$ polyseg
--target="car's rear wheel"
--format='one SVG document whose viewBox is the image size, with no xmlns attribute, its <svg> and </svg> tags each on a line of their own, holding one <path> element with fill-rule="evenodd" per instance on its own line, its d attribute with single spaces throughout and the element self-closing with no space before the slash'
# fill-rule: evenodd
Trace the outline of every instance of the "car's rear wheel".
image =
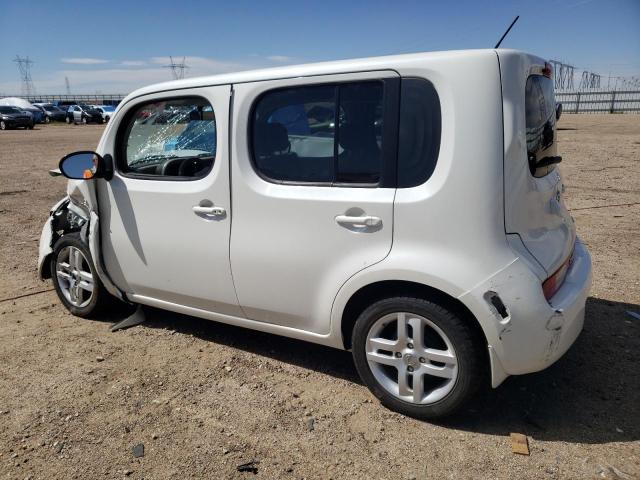
<svg viewBox="0 0 640 480">
<path fill-rule="evenodd" d="M 104 312 L 109 304 L 117 304 L 118 300 L 107 292 L 96 273 L 95 267 L 89 249 L 81 239 L 79 233 L 72 233 L 63 236 L 56 242 L 50 261 L 50 266 L 55 290 L 62 303 L 72 314 L 82 317 L 90 317 Z"/>
<path fill-rule="evenodd" d="M 67 117 L 66 115 L 65 120 L 67 124 L 71 124 L 72 122 L 71 123 L 71 119 L 68 115 Z"/>
<path fill-rule="evenodd" d="M 30 130 L 33 130 L 34 128 L 34 123 L 30 123 L 26 128 Z"/>
<path fill-rule="evenodd" d="M 46 123 L 44 124 L 48 124 L 52 121 L 51 120 L 49 116 L 45 116 L 44 122 Z"/>
<path fill-rule="evenodd" d="M 85 116 L 84 115 L 81 119 L 81 123 L 84 125 L 88 124 L 87 123 L 87 117 Z"/>
<path fill-rule="evenodd" d="M 0 121 L 0 130 L 5 130 L 7 129 L 7 125 L 5 121 Z"/>
<path fill-rule="evenodd" d="M 356 367 L 362 379 L 376 397 L 386 406 L 395 411 L 414 417 L 424 419 L 443 417 L 452 413 L 473 395 L 485 380 L 485 361 L 481 345 L 468 324 L 456 314 L 436 304 L 420 298 L 396 297 L 378 301 L 365 310 L 356 321 L 353 333 L 353 356 Z"/>
</svg>

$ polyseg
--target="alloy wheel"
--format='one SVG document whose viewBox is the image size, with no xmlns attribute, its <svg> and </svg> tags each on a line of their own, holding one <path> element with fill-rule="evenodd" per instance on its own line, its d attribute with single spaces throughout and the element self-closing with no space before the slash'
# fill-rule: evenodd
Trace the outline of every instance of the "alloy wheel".
<svg viewBox="0 0 640 480">
<path fill-rule="evenodd" d="M 394 312 L 378 319 L 369 330 L 366 341 L 366 356 L 369 367 L 377 382 L 389 393 L 399 399 L 413 404 L 422 405 L 432 404 L 441 400 L 453 390 L 458 376 L 458 359 L 450 339 L 434 322 L 422 316 L 407 312 Z"/>
<path fill-rule="evenodd" d="M 93 275 L 87 259 L 83 254 L 80 249 L 72 246 L 68 246 L 61 249 L 56 260 L 56 278 L 61 291 L 64 296 L 69 303 L 76 307 L 83 307 L 89 304 L 92 298 L 95 284 Z"/>
</svg>

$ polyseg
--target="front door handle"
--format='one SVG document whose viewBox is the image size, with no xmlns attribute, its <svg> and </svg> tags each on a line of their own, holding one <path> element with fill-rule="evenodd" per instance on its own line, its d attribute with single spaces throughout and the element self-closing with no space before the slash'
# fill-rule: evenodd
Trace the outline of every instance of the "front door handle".
<svg viewBox="0 0 640 480">
<path fill-rule="evenodd" d="M 334 218 L 336 222 L 341 225 L 347 225 L 359 227 L 377 227 L 382 223 L 382 219 L 378 217 L 372 216 L 357 216 L 339 215 Z"/>
<path fill-rule="evenodd" d="M 202 214 L 217 216 L 221 216 L 225 215 L 226 211 L 223 207 L 210 206 L 206 206 L 196 205 L 191 208 L 195 213 Z"/>
</svg>

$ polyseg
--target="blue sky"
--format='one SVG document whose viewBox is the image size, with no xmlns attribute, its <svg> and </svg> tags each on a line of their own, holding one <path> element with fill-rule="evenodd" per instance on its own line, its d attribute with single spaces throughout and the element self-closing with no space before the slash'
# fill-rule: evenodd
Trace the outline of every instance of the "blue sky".
<svg viewBox="0 0 640 480">
<path fill-rule="evenodd" d="M 38 93 L 65 93 L 64 78 L 68 76 L 73 93 L 126 93 L 139 86 L 171 79 L 171 72 L 165 67 L 169 55 L 186 59 L 188 77 L 257 67 L 410 52 L 492 47 L 514 17 L 519 13 L 521 17 L 502 47 L 522 49 L 550 59 L 558 59 L 603 75 L 640 76 L 640 0 L 436 1 L 278 1 L 152 1 L 62 1 L 0 0 L 0 94 L 20 93 L 18 70 L 12 60 L 16 54 L 30 57 L 35 63 L 32 67 L 32 78 Z"/>
</svg>

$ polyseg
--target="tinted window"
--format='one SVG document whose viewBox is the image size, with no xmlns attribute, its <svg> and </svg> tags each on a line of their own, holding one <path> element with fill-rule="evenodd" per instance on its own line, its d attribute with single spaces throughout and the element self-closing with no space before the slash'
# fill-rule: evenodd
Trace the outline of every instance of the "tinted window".
<svg viewBox="0 0 640 480">
<path fill-rule="evenodd" d="M 439 98 L 431 82 L 424 79 L 403 78 L 401 84 L 400 116 L 399 129 L 398 156 L 398 187 L 412 187 L 424 183 L 434 171 L 439 151 L 441 132 L 441 112 Z"/>
<path fill-rule="evenodd" d="M 555 102 L 553 80 L 540 75 L 532 75 L 528 77 L 525 89 L 526 131 L 527 154 L 531 173 L 537 177 L 544 176 L 554 169 L 556 165 L 535 169 L 535 163 L 544 157 L 556 155 L 555 134 Z"/>
<path fill-rule="evenodd" d="M 355 183 L 374 184 L 380 181 L 382 156 L 383 82 L 369 82 L 292 88 L 270 92 L 261 97 L 254 110 L 252 128 L 253 159 L 257 170 L 270 180 L 312 183 Z"/>
<path fill-rule="evenodd" d="M 122 171 L 131 173 L 157 176 L 198 178 L 207 174 L 213 166 L 216 152 L 216 132 L 214 112 L 211 106 L 206 100 L 199 98 L 183 98 L 150 102 L 139 105 L 127 115 L 122 136 L 122 160 L 118 163 Z"/>
</svg>

